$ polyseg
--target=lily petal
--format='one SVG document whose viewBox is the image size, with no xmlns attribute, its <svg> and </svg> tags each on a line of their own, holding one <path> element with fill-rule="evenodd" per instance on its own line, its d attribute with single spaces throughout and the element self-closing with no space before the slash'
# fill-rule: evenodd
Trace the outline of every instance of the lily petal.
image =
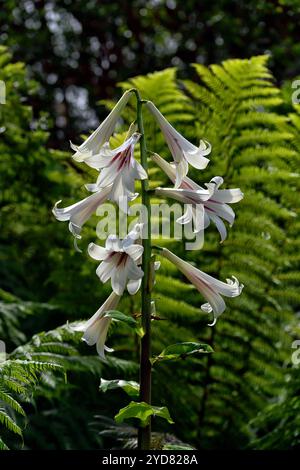
<svg viewBox="0 0 300 470">
<path fill-rule="evenodd" d="M 242 291 L 244 285 L 239 285 L 238 280 L 235 278 L 227 280 L 227 283 L 220 281 L 198 269 L 176 256 L 176 255 L 165 248 L 161 252 L 161 254 L 175 265 L 190 281 L 209 303 L 216 317 L 217 317 L 223 313 L 226 307 L 225 303 L 221 295 L 228 297 L 237 297 Z"/>
<path fill-rule="evenodd" d="M 147 173 L 140 163 L 134 159 L 134 147 L 140 138 L 141 134 L 135 132 L 124 142 L 118 147 L 114 149 L 110 149 L 108 144 L 102 147 L 97 155 L 93 155 L 85 159 L 85 163 L 94 168 L 100 170 L 100 173 L 95 184 L 90 184 L 86 185 L 87 189 L 92 192 L 100 188 L 111 186 L 110 200 L 115 201 L 121 209 L 121 202 L 123 198 L 133 200 L 136 196 L 134 190 L 135 184 L 135 180 L 140 180 L 148 178 Z"/>
<path fill-rule="evenodd" d="M 90 243 L 88 247 L 88 253 L 93 259 L 98 260 L 104 260 L 109 256 L 106 249 L 105 248 L 100 246 L 93 243 Z"/>
<path fill-rule="evenodd" d="M 117 236 L 112 234 L 113 235 L 109 235 L 106 241 L 106 250 L 110 251 L 114 252 L 113 251 L 117 252 L 121 251 L 122 246 L 121 242 Z"/>
<path fill-rule="evenodd" d="M 91 216 L 97 209 L 100 205 L 106 201 L 110 193 L 111 189 L 109 186 L 88 197 L 70 206 L 63 208 L 59 208 L 56 206 L 62 201 L 58 201 L 55 205 L 52 211 L 57 220 L 62 221 L 69 221 L 69 229 L 76 238 L 80 238 L 81 229 L 84 224 Z"/>
<path fill-rule="evenodd" d="M 130 258 L 129 258 L 127 263 L 128 275 L 129 279 L 136 280 L 141 279 L 143 276 L 143 272 L 141 268 L 135 264 L 133 260 Z"/>
<path fill-rule="evenodd" d="M 151 155 L 152 160 L 162 169 L 173 183 L 175 183 L 176 179 L 176 165 L 171 163 L 171 164 L 166 161 L 157 154 L 155 153 Z M 191 179 L 189 177 L 185 176 L 180 186 L 180 189 L 195 189 L 193 190 L 203 189 Z"/>
<path fill-rule="evenodd" d="M 126 264 L 125 266 L 117 267 L 114 270 L 111 277 L 111 282 L 112 288 L 115 293 L 119 295 L 122 295 L 125 289 L 128 276 L 127 270 L 128 271 Z"/>
<path fill-rule="evenodd" d="M 135 261 L 136 261 L 142 256 L 144 249 L 142 245 L 136 244 L 132 244 L 134 245 L 126 246 L 124 249 L 125 252 Z"/>
<path fill-rule="evenodd" d="M 132 295 L 136 294 L 138 291 L 141 285 L 141 279 L 137 279 L 139 280 L 130 280 L 127 284 L 127 289 L 129 294 Z"/>
<path fill-rule="evenodd" d="M 71 148 L 76 151 L 72 158 L 78 162 L 82 162 L 86 159 L 99 152 L 100 148 L 108 141 L 113 132 L 118 119 L 122 111 L 127 104 L 130 97 L 131 97 L 132 93 L 131 91 L 126 91 L 117 103 L 113 109 L 107 117 L 99 126 L 80 146 L 76 146 L 71 143 Z"/>
<path fill-rule="evenodd" d="M 105 343 L 107 335 L 108 329 L 111 323 L 111 318 L 107 317 L 103 317 L 101 320 L 101 326 L 100 333 L 97 340 L 96 347 L 98 353 L 100 357 L 104 360 L 106 360 L 105 355 L 105 351 L 112 352 L 113 350 L 105 346 Z"/>
<path fill-rule="evenodd" d="M 88 246 L 88 252 L 92 258 L 101 261 L 101 262 L 95 271 L 101 282 L 106 283 L 110 278 L 113 291 L 118 295 L 122 295 L 127 285 L 129 293 L 134 292 L 134 294 L 141 284 L 132 281 L 140 281 L 143 276 L 143 270 L 138 266 L 143 252 L 143 245 L 134 242 L 141 236 L 142 224 L 136 224 L 131 232 L 121 241 L 116 235 L 110 235 L 107 239 L 105 248 L 92 243 Z"/>
<path fill-rule="evenodd" d="M 227 231 L 225 225 L 221 219 L 221 218 L 214 214 L 210 214 L 210 219 L 213 221 L 217 228 L 220 234 L 221 238 L 221 242 L 222 242 L 226 239 L 227 235 Z"/>
<path fill-rule="evenodd" d="M 183 216 L 180 217 L 175 221 L 180 224 L 185 224 L 190 223 L 193 219 L 193 212 L 191 204 L 187 204 L 189 205 L 186 205 L 186 211 Z"/>
<path fill-rule="evenodd" d="M 96 270 L 96 273 L 100 279 L 103 283 L 107 282 L 111 277 L 113 273 L 116 268 L 116 265 L 119 259 L 119 255 L 114 255 L 111 257 L 101 262 L 101 263 Z"/>
<path fill-rule="evenodd" d="M 196 146 L 183 137 L 166 119 L 150 100 L 145 104 L 156 119 L 165 138 L 176 165 L 176 174 L 175 187 L 178 188 L 188 173 L 188 163 L 189 163 L 196 168 L 201 169 L 205 169 L 210 160 L 205 157 L 211 152 L 211 145 L 202 140 L 200 143 L 199 147 Z"/>
<path fill-rule="evenodd" d="M 239 188 L 234 188 L 236 189 L 220 190 L 216 191 L 213 196 L 213 200 L 217 202 L 224 203 L 236 203 L 243 199 L 244 194 L 242 192 Z"/>
<path fill-rule="evenodd" d="M 91 346 L 96 344 L 98 354 L 104 359 L 105 359 L 104 351 L 110 349 L 105 346 L 105 343 L 108 329 L 111 322 L 111 318 L 105 317 L 105 313 L 116 308 L 121 297 L 112 292 L 108 298 L 92 317 L 86 322 L 80 326 L 80 331 L 84 332 L 82 339 L 89 345 Z M 79 330 L 78 328 L 74 327 L 75 330 Z"/>
</svg>

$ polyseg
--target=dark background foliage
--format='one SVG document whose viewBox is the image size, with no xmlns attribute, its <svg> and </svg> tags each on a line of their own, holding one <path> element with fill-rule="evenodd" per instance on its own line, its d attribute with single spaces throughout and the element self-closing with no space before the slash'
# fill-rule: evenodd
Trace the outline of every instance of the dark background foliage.
<svg viewBox="0 0 300 470">
<path fill-rule="evenodd" d="M 271 55 L 270 66 L 278 82 L 300 74 L 300 43 L 298 27 L 300 19 L 300 6 L 298 0 L 199 0 L 178 1 L 174 0 L 124 0 L 120 1 L 100 0 L 1 0 L 0 5 L 0 43 L 9 46 L 16 60 L 22 60 L 27 64 L 31 76 L 41 84 L 38 94 L 31 98 L 35 113 L 46 110 L 50 113 L 54 123 L 50 141 L 52 147 L 66 148 L 69 139 L 75 140 L 79 132 L 91 129 L 105 113 L 104 108 L 96 106 L 99 100 L 115 97 L 115 84 L 132 76 L 177 65 L 185 75 L 190 75 L 188 64 L 195 62 L 205 64 L 218 63 L 227 58 L 245 58 L 266 53 Z"/>
</svg>

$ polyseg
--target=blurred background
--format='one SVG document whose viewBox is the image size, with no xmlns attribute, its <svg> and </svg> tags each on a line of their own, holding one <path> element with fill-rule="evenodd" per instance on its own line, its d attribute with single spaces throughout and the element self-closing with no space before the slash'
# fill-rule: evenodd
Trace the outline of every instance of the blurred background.
<svg viewBox="0 0 300 470">
<path fill-rule="evenodd" d="M 251 0 L 247 1 L 231 0 L 188 0 L 184 1 L 168 0 L 81 1 L 77 0 L 54 1 L 9 0 L 1 1 L 0 22 L 0 43 L 9 46 L 15 60 L 26 62 L 30 76 L 38 81 L 40 86 L 37 94 L 30 101 L 36 113 L 47 111 L 54 120 L 49 143 L 54 148 L 68 148 L 69 139 L 73 140 L 79 133 L 94 128 L 105 113 L 104 107 L 99 107 L 99 100 L 116 97 L 116 83 L 133 76 L 173 66 L 179 67 L 183 75 L 188 75 L 187 65 L 195 62 L 205 64 L 218 63 L 227 58 L 248 58 L 254 55 L 267 54 L 271 55 L 269 64 L 278 82 L 294 77 L 300 73 L 300 43 L 298 31 L 300 16 L 300 6 L 298 0 Z"/>
<path fill-rule="evenodd" d="M 217 174 L 224 177 L 226 188 L 240 187 L 246 196 L 235 208 L 236 222 L 221 246 L 215 229 L 208 228 L 203 251 L 186 253 L 179 242 L 165 242 L 176 253 L 222 281 L 234 273 L 245 286 L 242 296 L 226 301 L 227 309 L 213 329 L 206 326 L 210 320 L 199 308 L 203 299 L 167 261 L 157 274 L 156 290 L 157 312 L 164 320 L 153 323 L 153 352 L 158 355 L 168 344 L 185 341 L 202 341 L 214 347 L 214 354 L 158 365 L 153 375 L 153 404 L 168 407 L 176 425 L 172 426 L 155 419 L 155 447 L 189 445 L 196 448 L 257 449 L 300 448 L 300 388 L 297 351 L 300 334 L 299 213 L 300 117 L 299 104 L 292 103 L 292 82 L 300 76 L 300 0 L 147 0 L 62 0 L 56 1 L 0 0 L 0 80 L 6 85 L 6 102 L 0 109 L 0 338 L 5 344 L 8 358 L 0 364 L 0 448 L 22 449 L 22 433 L 25 449 L 91 449 L 135 446 L 135 429 L 132 424 L 117 426 L 112 417 L 129 401 L 123 390 L 99 391 L 100 378 L 138 380 L 138 338 L 125 326 L 117 323 L 111 328 L 107 344 L 115 349 L 104 364 L 69 326 L 69 322 L 90 318 L 109 294 L 110 286 L 102 286 L 95 274 L 96 265 L 85 255 L 88 243 L 95 240 L 96 215 L 84 227 L 80 244 L 83 253 L 76 252 L 66 223 L 56 221 L 50 210 L 60 198 L 64 207 L 88 196 L 83 184 L 93 182 L 96 172 L 72 161 L 69 140 L 77 144 L 99 124 L 125 89 L 137 85 L 145 99 L 152 99 L 173 125 L 196 145 L 203 136 L 212 143 L 211 163 L 205 172 L 190 171 L 191 176 L 201 185 Z M 170 160 L 168 149 L 152 119 L 145 113 L 148 146 Z M 123 114 L 111 143 L 116 146 L 124 139 L 128 125 L 136 118 L 133 99 Z M 139 295 L 122 299 L 120 310 L 135 315 L 139 312 Z M 152 186 L 168 184 L 163 175 L 151 165 Z"/>
</svg>

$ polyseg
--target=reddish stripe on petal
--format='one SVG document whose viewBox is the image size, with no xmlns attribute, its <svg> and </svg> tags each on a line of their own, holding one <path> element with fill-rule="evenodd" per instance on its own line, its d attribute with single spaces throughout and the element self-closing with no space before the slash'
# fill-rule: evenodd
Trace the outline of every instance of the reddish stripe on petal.
<svg viewBox="0 0 300 470">
<path fill-rule="evenodd" d="M 204 202 L 205 209 L 208 211 L 212 212 L 213 213 L 218 213 L 216 211 L 206 206 Z M 210 199 L 209 201 L 211 202 Z"/>
<path fill-rule="evenodd" d="M 180 189 L 187 189 L 194 190 L 193 186 L 188 183 L 185 181 L 183 181 L 180 187 Z"/>
<path fill-rule="evenodd" d="M 123 263 L 124 265 L 124 267 L 127 260 L 128 255 L 124 252 L 125 253 L 122 253 L 119 260 L 118 259 L 117 267 L 120 267 Z"/>
<path fill-rule="evenodd" d="M 210 202 L 218 204 L 224 204 L 222 202 L 213 200 L 214 199 L 209 199 L 208 202 Z"/>
<path fill-rule="evenodd" d="M 110 163 L 111 164 L 112 164 L 117 160 L 119 159 L 122 154 L 122 152 L 118 152 L 112 159 Z"/>
<path fill-rule="evenodd" d="M 131 145 L 129 145 L 122 153 L 121 151 L 119 158 L 120 158 L 120 162 L 117 169 L 119 172 L 126 164 L 130 163 L 131 157 Z"/>
</svg>

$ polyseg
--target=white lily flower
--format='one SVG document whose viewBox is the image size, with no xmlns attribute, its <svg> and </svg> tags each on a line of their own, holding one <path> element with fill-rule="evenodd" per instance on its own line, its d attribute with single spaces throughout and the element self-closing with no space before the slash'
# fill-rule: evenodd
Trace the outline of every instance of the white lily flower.
<svg viewBox="0 0 300 470">
<path fill-rule="evenodd" d="M 99 154 L 86 158 L 86 163 L 93 167 L 98 169 L 103 168 L 99 176 L 96 184 L 86 185 L 87 189 L 96 193 L 74 204 L 65 208 L 58 208 L 59 200 L 55 205 L 52 211 L 55 217 L 60 221 L 70 221 L 69 225 L 69 229 L 75 238 L 81 238 L 80 233 L 83 225 L 106 199 L 117 202 L 123 211 L 127 211 L 127 206 L 124 201 L 135 199 L 134 188 L 135 179 L 143 179 L 147 178 L 147 174 L 143 167 L 133 158 L 134 146 L 140 137 L 140 134 L 135 133 L 117 149 L 111 150 L 105 145 Z"/>
<path fill-rule="evenodd" d="M 90 157 L 86 158 L 85 163 L 91 167 L 101 171 L 98 177 L 96 184 L 89 184 L 85 187 L 90 191 L 97 191 L 101 188 L 112 185 L 110 199 L 118 203 L 125 197 L 131 199 L 135 198 L 134 190 L 135 180 L 147 179 L 147 174 L 141 164 L 134 159 L 134 147 L 140 138 L 141 134 L 135 132 L 120 146 L 112 150 L 107 142 L 102 148 L 99 153 Z"/>
<path fill-rule="evenodd" d="M 224 312 L 226 305 L 222 297 L 222 296 L 229 297 L 235 297 L 241 294 L 243 287 L 233 275 L 232 279 L 227 279 L 227 283 L 221 281 L 201 271 L 185 261 L 178 257 L 167 249 L 163 248 L 160 254 L 173 263 L 189 280 L 203 296 L 208 301 L 200 307 L 204 312 L 213 312 L 214 316 L 214 322 L 209 326 L 213 326 L 216 322 L 217 318 Z"/>
<path fill-rule="evenodd" d="M 110 317 L 106 317 L 105 313 L 110 310 L 114 310 L 117 306 L 121 297 L 114 293 L 116 292 L 112 292 L 108 298 L 92 317 L 86 322 L 82 324 L 75 327 L 74 328 L 75 331 L 80 331 L 84 332 L 82 339 L 90 346 L 96 345 L 97 352 L 101 358 L 105 360 L 105 351 L 112 352 L 113 350 L 109 348 L 105 345 L 108 329 L 112 320 Z"/>
<path fill-rule="evenodd" d="M 143 273 L 142 269 L 137 265 L 141 263 L 141 258 L 143 251 L 143 245 L 135 243 L 140 237 L 143 224 L 136 224 L 133 230 L 121 241 L 116 235 L 109 235 L 106 241 L 105 248 L 91 242 L 88 248 L 88 252 L 91 257 L 101 262 L 96 271 L 101 281 L 104 283 L 111 279 L 112 290 L 118 295 L 122 295 L 126 286 L 129 294 L 133 295 L 139 290 Z"/>
<path fill-rule="evenodd" d="M 69 221 L 69 231 L 73 234 L 75 238 L 80 239 L 81 237 L 80 233 L 83 225 L 91 216 L 97 209 L 97 208 L 107 200 L 111 191 L 111 187 L 106 187 L 78 202 L 70 206 L 63 208 L 59 208 L 57 207 L 61 200 L 56 203 L 52 211 L 57 220 L 62 221 Z"/>
<path fill-rule="evenodd" d="M 239 202 L 243 198 L 243 194 L 239 188 L 224 190 L 219 190 L 220 185 L 223 183 L 223 178 L 218 176 L 211 179 L 206 185 L 207 189 L 204 189 L 188 177 L 184 177 L 182 181 L 179 189 L 167 188 L 156 188 L 156 194 L 163 196 L 172 198 L 188 205 L 184 215 L 176 220 L 181 224 L 186 224 L 193 221 L 194 227 L 194 232 L 197 233 L 205 229 L 213 222 L 216 226 L 220 234 L 222 243 L 226 239 L 227 231 L 222 219 L 226 220 L 232 226 L 235 219 L 235 213 L 228 204 Z M 174 183 L 176 176 L 176 169 L 174 165 L 168 163 L 158 155 L 154 154 L 152 158 Z"/>
<path fill-rule="evenodd" d="M 83 162 L 86 158 L 99 153 L 101 147 L 108 141 L 112 134 L 122 111 L 126 105 L 132 93 L 131 91 L 126 91 L 122 96 L 113 109 L 107 117 L 91 135 L 79 146 L 70 143 L 71 147 L 75 152 L 73 159 L 79 162 Z"/>
<path fill-rule="evenodd" d="M 210 160 L 205 157 L 211 153 L 211 146 L 207 141 L 200 140 L 199 148 L 183 137 L 166 119 L 155 106 L 152 102 L 148 101 L 146 105 L 151 113 L 153 114 L 157 121 L 165 138 L 174 160 L 176 167 L 176 176 L 175 187 L 179 189 L 183 178 L 188 174 L 188 164 L 189 164 L 198 169 L 205 169 Z"/>
</svg>

